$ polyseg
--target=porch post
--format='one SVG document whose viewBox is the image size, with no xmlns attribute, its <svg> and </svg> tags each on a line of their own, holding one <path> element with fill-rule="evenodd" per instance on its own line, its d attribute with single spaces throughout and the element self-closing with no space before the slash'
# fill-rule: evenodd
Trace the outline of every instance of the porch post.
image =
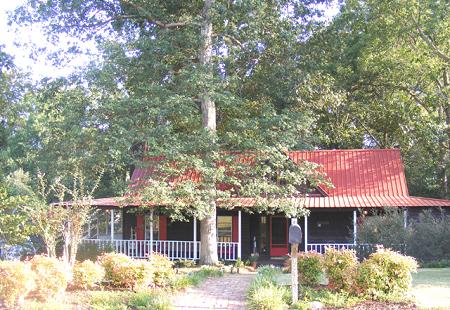
<svg viewBox="0 0 450 310">
<path fill-rule="evenodd" d="M 308 217 L 306 214 L 304 217 L 304 231 L 305 229 L 304 236 L 304 252 L 307 252 L 308 250 Z"/>
<path fill-rule="evenodd" d="M 353 212 L 353 242 L 355 246 L 357 242 L 357 212 L 355 209 Z"/>
<path fill-rule="evenodd" d="M 238 213 L 238 249 L 237 258 L 239 259 L 241 258 L 241 254 L 242 238 L 241 234 L 242 228 L 242 219 L 241 210 L 239 210 Z"/>
<path fill-rule="evenodd" d="M 111 231 L 110 236 L 111 240 L 114 240 L 114 211 L 112 208 L 110 211 L 110 220 L 111 224 L 110 222 Z"/>
<path fill-rule="evenodd" d="M 408 211 L 405 207 L 405 209 L 403 209 L 403 224 L 405 230 L 407 227 L 408 215 Z"/>
<path fill-rule="evenodd" d="M 193 224 L 193 237 L 194 245 L 193 250 L 194 248 L 193 258 L 196 259 L 197 259 L 197 227 L 197 221 L 196 217 L 194 217 Z"/>
<path fill-rule="evenodd" d="M 149 254 L 151 257 L 153 250 L 153 217 L 154 211 L 155 210 L 151 209 L 150 214 L 150 247 Z"/>
</svg>

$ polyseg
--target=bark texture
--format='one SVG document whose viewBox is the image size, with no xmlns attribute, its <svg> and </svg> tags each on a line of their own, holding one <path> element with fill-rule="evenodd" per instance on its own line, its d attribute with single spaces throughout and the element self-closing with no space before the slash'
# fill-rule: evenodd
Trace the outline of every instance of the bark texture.
<svg viewBox="0 0 450 310">
<path fill-rule="evenodd" d="M 206 265 L 214 265 L 218 263 L 216 225 L 216 201 L 214 183 L 211 183 L 209 202 L 210 209 L 207 216 L 200 222 L 200 226 L 201 240 L 200 263 Z M 201 45 L 199 53 L 200 63 L 206 72 L 205 76 L 209 81 L 212 77 L 212 30 L 211 9 L 213 4 L 213 0 L 205 0 L 202 12 L 201 37 Z M 211 146 L 215 143 L 216 125 L 216 109 L 215 104 L 211 99 L 208 89 L 204 89 L 200 97 L 201 102 L 202 120 L 202 124 L 210 133 L 210 142 Z"/>
</svg>

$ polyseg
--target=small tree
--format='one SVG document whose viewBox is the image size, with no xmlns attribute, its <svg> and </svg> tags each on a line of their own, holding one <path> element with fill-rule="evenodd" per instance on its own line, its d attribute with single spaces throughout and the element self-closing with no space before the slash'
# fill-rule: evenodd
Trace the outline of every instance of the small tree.
<svg viewBox="0 0 450 310">
<path fill-rule="evenodd" d="M 60 209 L 57 211 L 62 217 L 62 228 L 61 232 L 63 241 L 63 259 L 72 267 L 75 263 L 79 244 L 83 235 L 85 224 L 89 221 L 92 210 L 92 197 L 99 184 L 101 177 L 103 173 L 101 171 L 89 191 L 86 187 L 86 179 L 80 170 L 76 168 L 70 177 L 71 181 L 70 186 L 64 184 L 60 178 L 56 178 L 52 187 L 58 198 L 59 202 L 56 207 Z M 70 203 L 65 199 L 71 199 Z"/>
</svg>

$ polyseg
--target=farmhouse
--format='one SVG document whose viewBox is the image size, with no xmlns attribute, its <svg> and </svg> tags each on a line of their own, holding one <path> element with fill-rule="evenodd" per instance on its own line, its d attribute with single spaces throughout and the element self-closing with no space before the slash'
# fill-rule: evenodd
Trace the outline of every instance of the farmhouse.
<svg viewBox="0 0 450 310">
<path fill-rule="evenodd" d="M 320 169 L 330 178 L 334 188 L 319 187 L 314 189 L 301 201 L 310 211 L 310 215 L 299 220 L 303 233 L 302 250 L 323 252 L 326 246 L 352 248 L 356 246 L 356 235 L 358 224 L 364 214 L 375 208 L 396 207 L 403 209 L 405 223 L 425 208 L 450 207 L 450 200 L 409 196 L 400 150 L 396 149 L 360 149 L 358 150 L 333 150 L 295 151 L 289 152 L 290 159 L 297 163 L 305 160 L 322 165 Z M 135 206 L 131 205 L 120 208 L 118 198 L 94 199 L 93 204 L 100 210 L 89 226 L 83 243 L 114 247 L 115 251 L 139 258 L 145 258 L 151 250 L 167 255 L 172 259 L 198 259 L 201 245 L 199 230 L 199 222 L 194 217 L 187 222 L 175 222 L 170 220 L 164 211 L 171 206 L 157 207 L 145 214 L 131 212 Z M 287 255 L 289 248 L 287 235 L 289 223 L 289 219 L 282 215 L 271 215 L 244 212 L 253 205 L 251 198 L 235 198 L 238 206 L 232 210 L 217 208 L 217 242 L 219 258 L 225 260 L 234 260 L 248 257 L 254 252 L 263 257 L 277 257 Z M 150 172 L 144 168 L 136 168 L 132 176 L 132 181 L 136 182 L 146 178 Z"/>
</svg>

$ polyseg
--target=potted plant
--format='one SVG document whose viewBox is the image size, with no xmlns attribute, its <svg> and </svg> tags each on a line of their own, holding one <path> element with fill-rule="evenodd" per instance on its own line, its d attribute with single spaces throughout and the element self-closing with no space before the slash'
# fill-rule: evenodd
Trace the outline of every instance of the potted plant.
<svg viewBox="0 0 450 310">
<path fill-rule="evenodd" d="M 249 258 L 250 265 L 251 267 L 256 268 L 257 262 L 259 258 L 259 254 L 257 253 L 252 253 Z"/>
</svg>

